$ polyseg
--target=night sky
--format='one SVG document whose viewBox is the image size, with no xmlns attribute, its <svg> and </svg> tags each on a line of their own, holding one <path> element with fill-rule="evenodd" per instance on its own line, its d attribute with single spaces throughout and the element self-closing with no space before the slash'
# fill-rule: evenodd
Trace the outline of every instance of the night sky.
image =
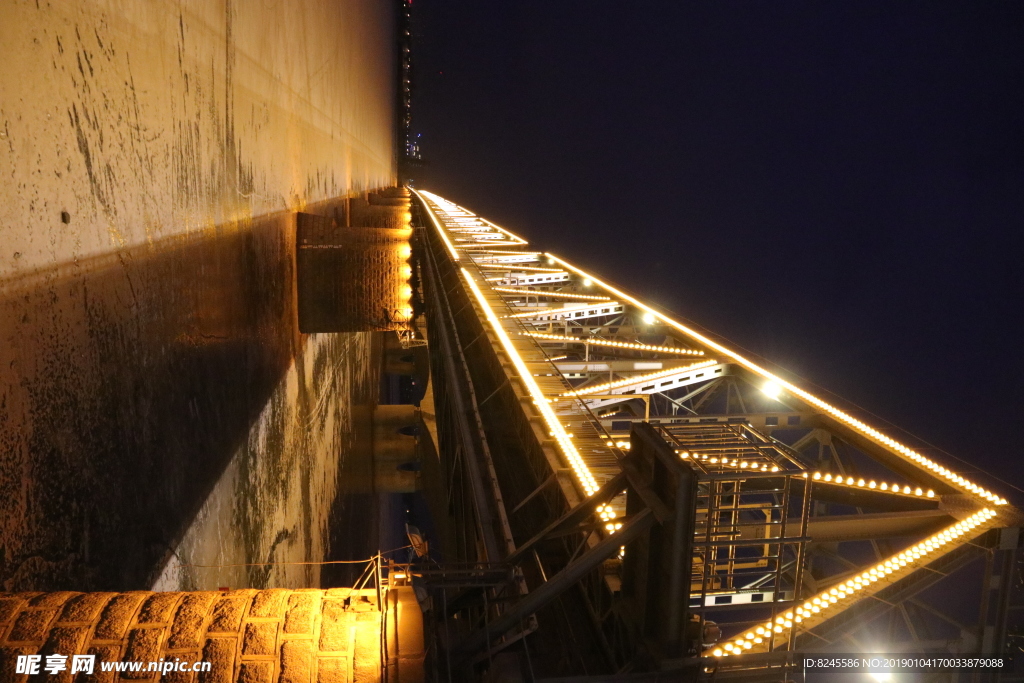
<svg viewBox="0 0 1024 683">
<path fill-rule="evenodd" d="M 1024 2 L 619 2 L 416 0 L 414 127 L 430 165 L 415 175 L 417 186 L 437 192 L 792 371 L 966 460 L 962 473 L 980 466 L 1024 489 L 1024 350 L 1019 319 L 1024 313 Z"/>
</svg>

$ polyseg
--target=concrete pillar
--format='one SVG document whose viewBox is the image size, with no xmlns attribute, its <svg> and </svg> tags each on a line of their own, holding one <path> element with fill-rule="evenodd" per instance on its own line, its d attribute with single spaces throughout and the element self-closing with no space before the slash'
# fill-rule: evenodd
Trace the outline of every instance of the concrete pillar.
<svg viewBox="0 0 1024 683">
<path fill-rule="evenodd" d="M 376 590 L 355 591 L 345 588 L 285 590 L 234 590 L 210 592 L 44 593 L 0 593 L 0 682 L 20 683 L 29 680 L 29 675 L 15 673 L 18 655 L 43 655 L 57 654 L 68 656 L 68 669 L 54 676 L 41 675 L 54 683 L 71 682 L 70 664 L 73 654 L 97 655 L 93 676 L 76 675 L 78 681 L 206 681 L 250 683 L 374 683 L 382 679 L 382 666 L 388 668 L 390 683 L 415 683 L 423 679 L 423 618 L 410 586 L 385 591 L 385 610 L 379 608 Z M 191 671 L 147 671 L 114 673 L 102 671 L 101 662 L 143 662 L 143 670 L 152 661 L 209 662 L 209 671 L 195 673 Z"/>
<path fill-rule="evenodd" d="M 375 489 L 380 492 L 401 493 L 410 493 L 418 490 L 419 480 L 418 466 L 417 437 L 418 430 L 422 428 L 418 409 L 412 405 L 381 405 L 376 408 L 373 420 L 373 441 Z"/>
</svg>

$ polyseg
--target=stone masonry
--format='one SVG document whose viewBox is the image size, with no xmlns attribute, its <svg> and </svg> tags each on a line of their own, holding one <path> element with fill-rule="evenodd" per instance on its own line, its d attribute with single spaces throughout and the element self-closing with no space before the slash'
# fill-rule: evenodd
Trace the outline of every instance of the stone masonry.
<svg viewBox="0 0 1024 683">
<path fill-rule="evenodd" d="M 117 681 L 162 681 L 206 683 L 367 683 L 380 681 L 385 666 L 389 683 L 411 683 L 422 680 L 422 618 L 411 587 L 399 587 L 385 592 L 384 609 L 380 609 L 376 589 L 355 591 L 347 588 L 284 590 L 231 590 L 206 592 L 42 593 L 0 593 L 0 683 L 20 683 L 31 680 L 58 683 L 113 683 Z M 212 663 L 209 672 L 137 672 L 103 672 L 99 662 L 143 662 L 175 660 Z M 32 676 L 16 673 L 17 656 L 58 654 L 68 656 L 68 669 L 53 676 L 44 672 Z M 70 675 L 70 661 L 73 654 L 97 654 L 95 673 Z"/>
</svg>

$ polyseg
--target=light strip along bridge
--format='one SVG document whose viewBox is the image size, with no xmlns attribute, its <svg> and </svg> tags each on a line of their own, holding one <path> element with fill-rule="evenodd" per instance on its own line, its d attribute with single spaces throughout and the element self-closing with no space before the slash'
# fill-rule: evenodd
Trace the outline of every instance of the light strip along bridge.
<svg viewBox="0 0 1024 683">
<path fill-rule="evenodd" d="M 456 661 L 470 668 L 540 628 L 559 642 L 529 638 L 534 664 L 565 670 L 617 672 L 671 666 L 703 666 L 712 659 L 737 676 L 772 665 L 774 655 L 794 649 L 849 652 L 858 649 L 866 630 L 883 622 L 907 652 L 997 652 L 1006 646 L 1010 577 L 1021 517 L 984 473 L 965 474 L 967 468 L 888 425 L 875 426 L 859 410 L 802 382 L 551 253 L 531 250 L 526 239 L 430 192 L 417 191 L 427 309 L 432 341 L 432 374 L 441 435 L 439 447 L 446 463 L 451 505 L 462 505 L 463 562 L 509 563 L 518 579 L 515 588 L 460 596 L 454 606 L 475 615 L 447 645 Z M 970 623 L 920 599 L 921 593 L 952 572 L 975 566 L 984 599 Z"/>
</svg>

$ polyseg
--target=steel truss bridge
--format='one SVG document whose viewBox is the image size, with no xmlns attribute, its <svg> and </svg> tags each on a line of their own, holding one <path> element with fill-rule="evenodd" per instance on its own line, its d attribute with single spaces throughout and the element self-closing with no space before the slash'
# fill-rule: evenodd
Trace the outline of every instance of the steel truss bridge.
<svg viewBox="0 0 1024 683">
<path fill-rule="evenodd" d="M 681 679 L 782 680 L 793 674 L 798 652 L 1006 653 L 1018 645 L 1021 514 L 985 476 L 964 477 L 961 464 L 803 383 L 553 254 L 536 251 L 521 237 L 437 195 L 416 190 L 414 255 L 423 307 L 417 325 L 429 339 L 434 425 L 441 483 L 438 526 L 450 529 L 441 566 L 414 568 L 432 594 L 433 674 L 438 680 L 476 680 L 488 671 L 493 680 L 648 680 L 649 672 L 669 672 Z M 1010 680 L 1008 672 L 950 672 L 929 675 L 936 680 Z"/>
</svg>

